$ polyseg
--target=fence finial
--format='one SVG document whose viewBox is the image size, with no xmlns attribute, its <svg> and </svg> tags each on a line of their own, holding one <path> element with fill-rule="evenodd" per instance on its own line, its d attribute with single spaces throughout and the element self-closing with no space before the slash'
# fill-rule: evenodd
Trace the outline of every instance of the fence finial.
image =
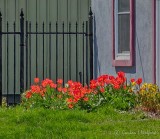
<svg viewBox="0 0 160 139">
<path fill-rule="evenodd" d="M 23 9 L 22 7 L 21 10 L 20 16 L 22 16 L 20 17 L 24 16 Z"/>
<path fill-rule="evenodd" d="M 89 15 L 90 16 L 94 15 L 93 14 L 91 7 L 90 6 Z"/>
</svg>

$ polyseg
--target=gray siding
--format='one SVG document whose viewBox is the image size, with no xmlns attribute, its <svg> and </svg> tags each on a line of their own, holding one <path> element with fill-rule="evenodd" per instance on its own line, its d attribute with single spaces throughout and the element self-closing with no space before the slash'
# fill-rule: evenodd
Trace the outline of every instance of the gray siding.
<svg viewBox="0 0 160 139">
<path fill-rule="evenodd" d="M 18 22 L 20 10 L 23 8 L 24 12 L 25 19 L 33 21 L 44 22 L 54 21 L 54 22 L 58 20 L 59 21 L 80 21 L 87 20 L 88 18 L 88 10 L 90 6 L 90 0 L 0 0 L 0 9 L 3 15 L 4 22 L 7 21 L 11 22 L 16 21 Z"/>
<path fill-rule="evenodd" d="M 143 78 L 144 82 L 152 82 L 152 1 L 150 0 L 135 0 L 135 46 L 134 44 L 135 50 L 135 65 L 131 67 L 113 67 L 112 64 L 112 0 L 92 0 L 92 7 L 94 15 L 94 76 L 96 77 L 103 74 L 111 74 L 115 75 L 117 71 L 123 71 L 127 73 L 127 77 L 129 78 L 134 77 L 136 78 L 141 77 Z"/>
</svg>

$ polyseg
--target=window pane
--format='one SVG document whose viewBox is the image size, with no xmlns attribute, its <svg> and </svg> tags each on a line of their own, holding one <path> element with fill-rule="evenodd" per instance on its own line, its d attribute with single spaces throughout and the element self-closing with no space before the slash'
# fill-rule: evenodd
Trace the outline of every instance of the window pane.
<svg viewBox="0 0 160 139">
<path fill-rule="evenodd" d="M 118 12 L 129 12 L 130 10 L 130 0 L 118 0 Z"/>
<path fill-rule="evenodd" d="M 130 14 L 121 14 L 123 15 L 118 15 L 118 53 L 124 53 L 130 51 L 130 46 L 129 48 L 130 44 Z"/>
</svg>

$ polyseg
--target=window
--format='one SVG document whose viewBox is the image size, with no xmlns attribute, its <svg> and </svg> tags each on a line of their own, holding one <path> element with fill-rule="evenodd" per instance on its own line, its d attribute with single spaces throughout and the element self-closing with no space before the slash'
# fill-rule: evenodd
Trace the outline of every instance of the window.
<svg viewBox="0 0 160 139">
<path fill-rule="evenodd" d="M 133 66 L 133 45 L 134 41 L 133 36 L 133 1 L 135 0 L 113 0 L 113 66 Z"/>
</svg>

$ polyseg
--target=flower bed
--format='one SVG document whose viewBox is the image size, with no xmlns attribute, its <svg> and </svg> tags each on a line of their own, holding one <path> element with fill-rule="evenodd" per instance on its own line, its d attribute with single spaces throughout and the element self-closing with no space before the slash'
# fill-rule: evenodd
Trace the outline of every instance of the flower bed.
<svg viewBox="0 0 160 139">
<path fill-rule="evenodd" d="M 79 82 L 75 82 L 70 80 L 63 86 L 63 79 L 58 79 L 56 83 L 49 79 L 46 79 L 40 82 L 39 78 L 34 78 L 34 83 L 29 90 L 22 94 L 22 101 L 21 105 L 28 109 L 29 108 L 43 107 L 47 108 L 56 109 L 84 109 L 90 111 L 104 104 L 108 104 L 117 109 L 124 110 L 128 110 L 133 108 L 137 106 L 140 106 L 147 110 L 155 111 L 155 112 L 159 111 L 160 107 L 160 100 L 159 90 L 156 85 L 148 84 L 144 84 L 141 86 L 142 81 L 141 77 L 136 80 L 132 78 L 127 85 L 126 80 L 125 73 L 121 72 L 117 72 L 117 76 L 107 75 L 103 75 L 94 80 L 91 80 L 89 85 L 83 85 Z"/>
</svg>

